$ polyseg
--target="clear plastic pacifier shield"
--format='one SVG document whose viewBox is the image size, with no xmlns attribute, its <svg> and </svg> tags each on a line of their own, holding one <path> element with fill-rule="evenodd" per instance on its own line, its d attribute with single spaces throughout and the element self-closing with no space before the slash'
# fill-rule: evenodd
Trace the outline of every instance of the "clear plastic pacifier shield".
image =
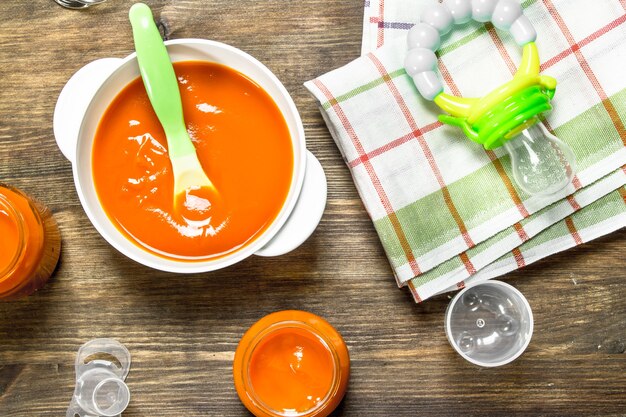
<svg viewBox="0 0 626 417">
<path fill-rule="evenodd" d="M 81 346 L 78 352 L 75 365 L 76 373 L 76 388 L 65 417 L 119 417 L 128 405 L 130 400 L 130 393 L 125 381 L 130 369 L 131 357 L 129 352 L 122 344 L 112 339 L 95 339 Z"/>
<path fill-rule="evenodd" d="M 446 311 L 445 324 L 446 334 L 451 345 L 463 358 L 476 365 L 487 367 L 494 367 L 503 365 L 511 362 L 521 355 L 529 344 L 533 331 L 533 317 L 531 309 L 525 297 L 516 289 L 510 285 L 500 281 L 487 281 L 466 287 L 451 301 Z"/>
</svg>

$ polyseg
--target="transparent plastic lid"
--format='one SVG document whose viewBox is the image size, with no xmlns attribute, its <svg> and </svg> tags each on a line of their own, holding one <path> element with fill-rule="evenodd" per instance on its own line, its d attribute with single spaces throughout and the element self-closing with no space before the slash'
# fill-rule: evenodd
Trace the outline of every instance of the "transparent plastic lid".
<svg viewBox="0 0 626 417">
<path fill-rule="evenodd" d="M 524 296 L 516 289 L 510 285 L 499 281 L 489 281 L 469 286 L 459 292 L 449 305 L 446 311 L 445 324 L 446 334 L 450 343 L 457 352 L 468 361 L 480 366 L 491 367 L 500 366 L 511 362 L 521 355 L 528 345 L 533 334 L 533 316 L 530 306 Z"/>
<path fill-rule="evenodd" d="M 95 339 L 81 346 L 78 352 L 75 365 L 76 371 L 76 385 L 75 390 L 65 417 L 118 417 L 128 406 L 130 399 L 130 393 L 125 381 L 129 371 L 131 359 L 128 350 L 120 343 L 112 339 Z"/>
</svg>

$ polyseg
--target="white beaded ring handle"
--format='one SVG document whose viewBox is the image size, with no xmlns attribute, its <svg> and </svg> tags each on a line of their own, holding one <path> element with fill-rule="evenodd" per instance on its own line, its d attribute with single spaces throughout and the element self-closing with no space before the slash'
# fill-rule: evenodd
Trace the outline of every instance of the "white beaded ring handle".
<svg viewBox="0 0 626 417">
<path fill-rule="evenodd" d="M 426 99 L 431 101 L 443 91 L 443 86 L 435 71 L 437 64 L 437 58 L 434 52 L 441 46 L 441 37 L 451 31 L 454 24 L 463 24 L 473 19 L 479 22 L 486 22 L 491 21 L 496 28 L 509 31 L 517 43 L 522 46 L 535 41 L 537 34 L 531 22 L 523 13 L 520 3 L 516 0 L 445 0 L 444 3 L 435 3 L 425 8 L 421 16 L 420 23 L 416 24 L 408 33 L 408 53 L 404 64 L 406 71 L 412 78 L 421 95 Z"/>
<path fill-rule="evenodd" d="M 574 174 L 575 158 L 572 150 L 542 127 L 541 116 L 552 109 L 551 101 L 554 96 L 557 82 L 553 77 L 540 74 L 540 62 L 538 50 L 535 42 L 537 35 L 533 25 L 523 13 L 519 0 L 444 0 L 444 3 L 434 3 L 423 11 L 420 22 L 408 32 L 408 51 L 405 61 L 405 70 L 412 78 L 419 92 L 425 99 L 433 101 L 448 114 L 438 115 L 442 123 L 460 128 L 467 138 L 489 150 L 504 146 L 511 156 L 511 164 L 514 177 L 519 187 L 530 194 L 550 196 L 562 191 L 570 184 Z M 449 32 L 454 24 L 463 24 L 471 19 L 481 22 L 491 21 L 496 28 L 509 31 L 515 40 L 523 49 L 521 64 L 512 80 L 496 88 L 481 98 L 464 98 L 445 93 L 441 82 L 435 71 L 438 62 L 435 53 L 441 43 L 441 36 Z"/>
</svg>

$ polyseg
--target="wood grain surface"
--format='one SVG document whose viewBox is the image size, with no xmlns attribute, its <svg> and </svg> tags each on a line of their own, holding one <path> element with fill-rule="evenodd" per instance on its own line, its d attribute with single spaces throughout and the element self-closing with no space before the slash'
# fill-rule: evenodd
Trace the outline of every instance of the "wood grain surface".
<svg viewBox="0 0 626 417">
<path fill-rule="evenodd" d="M 34 296 L 21 301 L 0 303 L 0 416 L 63 416 L 73 391 L 75 354 L 81 344 L 95 337 L 113 337 L 126 344 L 134 361 L 127 381 L 133 398 L 124 416 L 248 416 L 233 388 L 231 367 L 234 351 L 243 332 L 264 314 L 283 309 L 304 309 L 325 317 L 343 334 L 352 356 L 352 376 L 348 394 L 334 416 L 499 415 L 626 415 L 626 232 L 620 232 L 550 258 L 506 277 L 526 295 L 535 313 L 535 335 L 526 353 L 512 364 L 498 369 L 479 369 L 462 360 L 447 343 L 443 329 L 443 314 L 450 297 L 442 296 L 416 306 L 407 291 L 397 289 L 380 244 L 348 173 L 303 82 L 354 59 L 359 54 L 362 23 L 361 0 L 162 0 L 148 1 L 171 38 L 194 37 L 225 41 L 254 55 L 278 75 L 294 98 L 304 120 L 309 149 L 321 160 L 329 180 L 329 201 L 322 223 L 311 239 L 293 253 L 272 259 L 254 257 L 217 273 L 183 276 L 154 271 L 134 263 L 111 248 L 93 228 L 80 206 L 73 184 L 71 166 L 55 145 L 52 129 L 52 114 L 59 91 L 76 69 L 100 57 L 125 57 L 133 48 L 127 13 L 131 1 L 113 0 L 84 11 L 65 10 L 50 0 L 0 1 L 0 180 L 26 190 L 50 206 L 62 230 L 63 246 L 60 264 L 50 283 Z"/>
</svg>

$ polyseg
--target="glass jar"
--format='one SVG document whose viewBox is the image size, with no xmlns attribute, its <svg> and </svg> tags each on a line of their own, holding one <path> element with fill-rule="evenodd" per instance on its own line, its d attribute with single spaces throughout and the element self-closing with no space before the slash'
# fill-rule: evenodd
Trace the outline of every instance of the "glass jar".
<svg viewBox="0 0 626 417">
<path fill-rule="evenodd" d="M 0 299 L 13 299 L 28 295 L 39 289 L 47 282 L 55 268 L 59 258 L 61 241 L 59 229 L 48 208 L 19 190 L 0 183 Z"/>
<path fill-rule="evenodd" d="M 257 417 L 326 417 L 339 405 L 346 391 L 350 372 L 350 361 L 347 347 L 340 334 L 325 320 L 311 313 L 301 311 L 289 310 L 271 314 L 256 322 L 244 335 L 239 344 L 235 354 L 233 372 L 236 390 L 244 406 Z"/>
</svg>

